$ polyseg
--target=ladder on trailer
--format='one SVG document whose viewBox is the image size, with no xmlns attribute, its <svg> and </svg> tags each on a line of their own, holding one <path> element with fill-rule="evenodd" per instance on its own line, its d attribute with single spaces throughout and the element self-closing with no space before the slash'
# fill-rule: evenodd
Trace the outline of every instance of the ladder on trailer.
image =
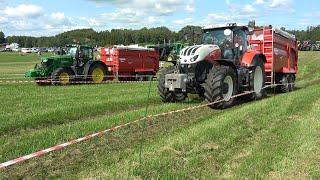
<svg viewBox="0 0 320 180">
<path fill-rule="evenodd" d="M 271 85 L 271 86 L 275 84 L 275 80 L 274 63 L 274 30 L 271 28 L 264 28 L 263 31 L 263 53 L 266 57 L 265 69 L 266 73 L 266 85 Z"/>
</svg>

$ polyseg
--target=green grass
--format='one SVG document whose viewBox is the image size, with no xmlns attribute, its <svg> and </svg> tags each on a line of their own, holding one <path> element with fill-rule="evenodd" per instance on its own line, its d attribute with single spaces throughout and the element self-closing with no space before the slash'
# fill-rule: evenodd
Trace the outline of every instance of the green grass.
<svg viewBox="0 0 320 180">
<path fill-rule="evenodd" d="M 318 119 L 320 112 L 320 84 L 305 84 L 320 77 L 320 65 L 319 52 L 301 52 L 300 56 L 299 73 L 296 80 L 300 82 L 300 88 L 293 93 L 274 95 L 260 101 L 247 102 L 223 111 L 212 110 L 207 107 L 188 112 L 161 117 L 147 122 L 143 147 L 142 165 L 139 159 L 142 128 L 143 124 L 134 125 L 114 133 L 83 143 L 71 146 L 64 150 L 52 153 L 9 168 L 0 172 L 0 178 L 91 178 L 134 179 L 139 178 L 148 179 L 152 178 L 177 179 L 194 178 L 198 179 L 227 178 L 275 178 L 279 179 L 294 178 L 311 178 L 318 179 L 320 175 L 320 154 L 318 150 L 320 146 L 320 123 Z M 81 85 L 62 87 L 39 87 L 34 84 L 16 85 L 0 84 L 1 93 L 0 100 L 0 158 L 1 162 L 88 134 L 143 117 L 147 103 L 148 83 L 134 83 L 129 84 Z M 184 103 L 170 104 L 163 104 L 157 94 L 156 83 L 152 83 L 149 114 L 156 114 L 199 104 L 199 100 L 191 99 Z M 11 54 L 0 56 L 0 64 L 11 62 L 18 64 L 30 61 L 36 62 L 37 56 L 31 55 L 26 58 Z M 14 73 L 22 73 L 29 68 L 27 64 L 14 70 Z M 1 74 L 5 67 L 0 65 L 0 78 L 4 76 L 11 77 L 5 72 Z"/>
</svg>

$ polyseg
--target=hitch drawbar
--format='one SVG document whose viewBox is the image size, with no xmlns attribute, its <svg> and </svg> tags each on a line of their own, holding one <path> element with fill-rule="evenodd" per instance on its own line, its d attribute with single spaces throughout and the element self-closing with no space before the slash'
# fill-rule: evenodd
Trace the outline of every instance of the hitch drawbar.
<svg viewBox="0 0 320 180">
<path fill-rule="evenodd" d="M 170 91 L 181 90 L 182 92 L 186 92 L 187 82 L 187 75 L 185 74 L 169 74 L 165 75 L 165 87 Z"/>
</svg>

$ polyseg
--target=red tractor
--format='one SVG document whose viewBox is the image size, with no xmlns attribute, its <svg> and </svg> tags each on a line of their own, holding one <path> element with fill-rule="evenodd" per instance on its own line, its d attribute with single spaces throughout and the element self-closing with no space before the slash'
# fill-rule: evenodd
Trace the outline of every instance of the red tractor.
<svg viewBox="0 0 320 180">
<path fill-rule="evenodd" d="M 160 96 L 164 102 L 175 102 L 182 101 L 187 97 L 188 93 L 198 94 L 203 97 L 209 102 L 220 102 L 211 104 L 211 108 L 226 108 L 231 106 L 234 102 L 233 96 L 248 91 L 252 91 L 251 99 L 261 99 L 265 94 L 265 86 L 270 85 L 281 84 L 278 89 L 284 92 L 288 92 L 293 90 L 297 68 L 298 55 L 297 42 L 296 38 L 292 35 L 281 30 L 273 29 L 271 26 L 262 28 L 256 28 L 253 26 L 238 26 L 234 23 L 223 27 L 215 27 L 205 28 L 203 34 L 203 44 L 187 47 L 182 50 L 180 54 L 180 58 L 176 66 L 172 66 L 165 69 L 160 76 L 158 88 Z"/>
</svg>

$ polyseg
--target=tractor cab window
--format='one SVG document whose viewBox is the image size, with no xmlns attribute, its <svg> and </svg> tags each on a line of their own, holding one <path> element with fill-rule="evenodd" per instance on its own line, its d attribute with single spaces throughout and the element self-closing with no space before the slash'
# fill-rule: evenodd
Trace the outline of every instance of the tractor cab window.
<svg viewBox="0 0 320 180">
<path fill-rule="evenodd" d="M 231 59 L 233 58 L 232 43 L 232 31 L 229 29 L 212 29 L 204 32 L 203 39 L 203 44 L 213 44 L 219 46 L 222 52 L 222 58 L 227 59 Z"/>
<path fill-rule="evenodd" d="M 89 49 L 89 59 L 93 59 L 93 49 Z"/>
<path fill-rule="evenodd" d="M 53 64 L 53 60 L 51 59 L 44 59 L 46 60 L 42 60 L 41 65 L 43 67 L 48 67 L 52 65 Z"/>
<path fill-rule="evenodd" d="M 231 34 L 229 35 L 225 35 L 225 29 L 216 29 L 214 30 L 209 30 L 204 33 L 203 40 L 203 44 L 213 44 L 218 45 L 221 49 L 226 48 L 230 48 L 229 45 L 230 45 L 232 41 Z"/>
<path fill-rule="evenodd" d="M 80 52 L 81 51 L 82 58 L 85 60 L 89 60 L 91 56 L 90 54 L 93 54 L 92 53 L 92 50 L 91 52 L 91 53 L 90 53 L 90 49 L 86 48 L 81 48 Z"/>
<path fill-rule="evenodd" d="M 77 47 L 71 47 L 69 48 L 68 48 L 66 53 L 67 55 L 71 55 L 71 56 L 75 57 L 77 52 Z"/>
<path fill-rule="evenodd" d="M 247 50 L 248 43 L 247 40 L 247 36 L 245 31 L 241 29 L 234 31 L 234 46 L 239 49 L 240 53 L 240 55 Z"/>
</svg>

